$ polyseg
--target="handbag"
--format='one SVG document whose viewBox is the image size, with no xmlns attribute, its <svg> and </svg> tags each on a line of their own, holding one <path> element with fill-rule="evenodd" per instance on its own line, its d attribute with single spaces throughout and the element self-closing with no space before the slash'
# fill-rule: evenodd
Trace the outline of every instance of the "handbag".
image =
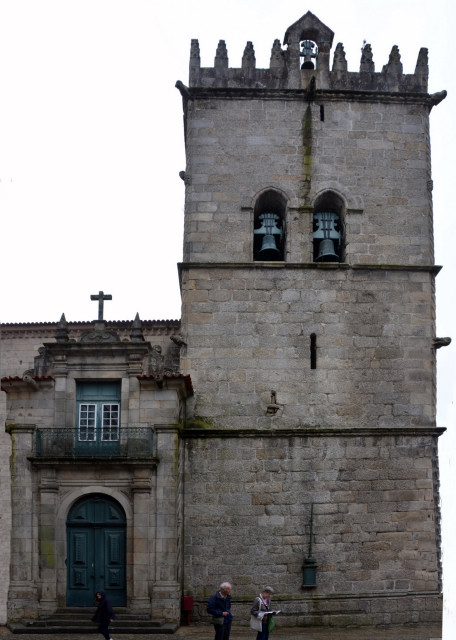
<svg viewBox="0 0 456 640">
<path fill-rule="evenodd" d="M 225 624 L 224 623 L 224 616 L 212 616 L 212 623 L 217 626 Z"/>
<path fill-rule="evenodd" d="M 261 632 L 262 630 L 262 620 L 256 616 L 252 615 L 251 613 L 250 620 L 250 626 L 253 630 Z"/>
<path fill-rule="evenodd" d="M 267 621 L 267 626 L 268 632 L 270 632 L 274 629 L 275 625 L 274 615 L 269 615 Z"/>
</svg>

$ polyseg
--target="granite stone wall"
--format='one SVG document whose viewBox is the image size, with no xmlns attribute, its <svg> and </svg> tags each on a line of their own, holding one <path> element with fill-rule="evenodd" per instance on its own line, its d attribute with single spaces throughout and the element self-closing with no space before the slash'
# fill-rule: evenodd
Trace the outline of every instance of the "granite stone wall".
<svg viewBox="0 0 456 640">
<path fill-rule="evenodd" d="M 327 624 L 375 624 L 438 621 L 441 607 L 434 516 L 433 435 L 395 435 L 379 430 L 378 434 L 336 435 L 261 434 L 240 436 L 193 433 L 186 438 L 184 588 L 196 594 L 197 611 L 204 618 L 204 603 L 210 589 L 225 579 L 232 580 L 239 624 L 248 622 L 248 605 L 264 584 L 271 584 L 276 591 L 275 606 L 283 611 L 283 624 Z M 312 555 L 317 563 L 317 587 L 308 589 L 302 587 L 302 565 L 309 552 L 311 503 L 313 507 Z"/>
<path fill-rule="evenodd" d="M 434 426 L 434 375 L 432 276 L 428 271 L 383 269 L 371 270 L 342 268 L 314 269 L 260 267 L 218 268 L 207 266 L 186 271 L 183 276 L 183 303 L 186 310 L 186 329 L 190 338 L 181 363 L 190 370 L 196 391 L 193 409 L 195 415 L 213 420 L 221 427 L 285 427 L 308 426 L 319 427 Z M 310 334 L 316 335 L 316 369 L 311 369 Z M 277 413 L 268 415 L 272 389 L 276 392 Z"/>
<path fill-rule="evenodd" d="M 427 265 L 433 263 L 433 249 L 428 119 L 429 110 L 424 98 L 417 97 L 407 101 L 391 96 L 380 96 L 374 101 L 358 101 L 328 92 L 309 104 L 302 95 L 248 94 L 241 99 L 233 94 L 215 94 L 194 89 L 194 99 L 187 102 L 187 151 L 184 262 L 242 262 L 252 260 L 253 207 L 259 194 L 270 188 L 278 190 L 287 201 L 285 262 L 312 262 L 312 204 L 321 193 L 332 190 L 344 201 L 345 261 L 350 263 L 377 264 Z M 320 119 L 324 106 L 324 121 Z"/>
</svg>

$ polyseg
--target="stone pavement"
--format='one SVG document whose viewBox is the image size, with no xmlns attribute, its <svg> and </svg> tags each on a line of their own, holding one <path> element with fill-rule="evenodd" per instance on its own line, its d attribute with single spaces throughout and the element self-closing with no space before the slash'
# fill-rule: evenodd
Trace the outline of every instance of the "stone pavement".
<svg viewBox="0 0 456 640">
<path fill-rule="evenodd" d="M 270 634 L 270 640 L 441 640 L 441 629 L 435 625 L 419 625 L 417 626 L 400 626 L 382 629 L 368 627 L 353 629 L 296 627 L 290 628 L 282 628 L 278 627 Z M 171 635 L 155 634 L 122 634 L 116 635 L 112 626 L 112 634 L 115 640 L 171 640 L 175 639 L 202 640 L 213 640 L 214 634 L 212 626 L 189 625 L 180 627 L 176 633 Z M 86 636 L 82 634 L 13 634 L 4 628 L 0 628 L 0 635 L 1 640 L 83 640 Z M 246 627 L 232 627 L 230 640 L 255 640 L 255 632 Z M 100 635 L 88 634 L 88 638 L 95 640 L 102 639 Z"/>
<path fill-rule="evenodd" d="M 436 626 L 421 625 L 419 626 L 403 626 L 386 629 L 364 628 L 352 629 L 301 627 L 276 628 L 270 635 L 270 640 L 441 640 L 441 629 Z M 175 635 L 180 638 L 187 638 L 191 640 L 213 640 L 214 634 L 212 628 L 204 627 L 193 627 L 181 627 Z M 255 640 L 257 634 L 247 627 L 232 627 L 230 640 Z M 124 637 L 119 636 L 113 640 L 123 640 Z"/>
</svg>

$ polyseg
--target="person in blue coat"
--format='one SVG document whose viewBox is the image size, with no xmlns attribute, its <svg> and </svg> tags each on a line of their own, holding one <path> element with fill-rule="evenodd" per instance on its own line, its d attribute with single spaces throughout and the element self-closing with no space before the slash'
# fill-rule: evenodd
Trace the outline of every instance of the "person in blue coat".
<svg viewBox="0 0 456 640">
<path fill-rule="evenodd" d="M 114 615 L 110 600 L 107 598 L 104 590 L 99 590 L 95 596 L 95 601 L 97 604 L 97 609 L 91 621 L 98 623 L 98 631 L 104 636 L 105 640 L 113 640 L 110 638 L 109 625 L 112 622 Z"/>
<path fill-rule="evenodd" d="M 210 597 L 207 607 L 207 612 L 212 616 L 215 632 L 215 636 L 214 640 L 229 640 L 232 620 L 231 607 L 231 597 L 230 595 L 232 588 L 231 584 L 227 582 L 223 582 L 219 587 L 219 591 Z"/>
</svg>

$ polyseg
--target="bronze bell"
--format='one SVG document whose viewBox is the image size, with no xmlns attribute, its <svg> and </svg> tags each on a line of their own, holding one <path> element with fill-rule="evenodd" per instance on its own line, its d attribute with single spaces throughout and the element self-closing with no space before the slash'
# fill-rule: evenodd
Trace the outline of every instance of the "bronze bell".
<svg viewBox="0 0 456 640">
<path fill-rule="evenodd" d="M 273 260 L 277 258 L 281 254 L 280 250 L 276 247 L 276 241 L 273 235 L 268 234 L 263 237 L 261 248 L 258 253 L 258 257 L 263 260 Z"/>
<path fill-rule="evenodd" d="M 315 67 L 314 63 L 312 62 L 312 58 L 317 58 L 318 50 L 317 44 L 310 40 L 306 40 L 301 43 L 302 50 L 300 53 L 300 57 L 304 58 L 304 61 L 300 69 L 314 69 Z"/>
<path fill-rule="evenodd" d="M 339 262 L 339 257 L 334 249 L 334 244 L 333 240 L 329 239 L 323 239 L 319 245 L 319 251 L 315 261 L 334 262 Z"/>
<path fill-rule="evenodd" d="M 330 211 L 322 211 L 314 214 L 314 229 L 313 236 L 315 249 L 318 246 L 318 253 L 314 261 L 329 262 L 339 262 L 340 256 L 336 251 L 336 247 L 338 248 L 341 240 L 340 223 L 340 218 L 337 213 Z M 337 241 L 337 245 L 333 244 Z M 319 241 L 318 245 L 316 243 Z"/>
<path fill-rule="evenodd" d="M 260 228 L 254 230 L 254 235 L 262 236 L 262 242 L 261 247 L 254 258 L 257 259 L 267 261 L 276 261 L 282 259 L 283 254 L 280 248 L 280 241 L 283 233 L 282 228 L 277 225 L 282 223 L 281 222 L 280 216 L 274 213 L 264 213 L 259 216 L 259 220 L 261 224 Z M 276 237 L 279 237 L 279 248 L 277 245 Z"/>
</svg>

